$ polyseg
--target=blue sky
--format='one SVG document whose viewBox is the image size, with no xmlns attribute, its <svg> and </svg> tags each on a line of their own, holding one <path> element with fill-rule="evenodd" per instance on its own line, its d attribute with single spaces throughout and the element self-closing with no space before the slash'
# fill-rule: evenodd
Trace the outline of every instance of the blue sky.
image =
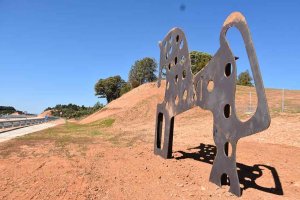
<svg viewBox="0 0 300 200">
<path fill-rule="evenodd" d="M 185 31 L 190 50 L 198 50 L 213 54 L 219 49 L 219 32 L 224 21 L 229 14 L 234 11 L 240 11 L 245 15 L 250 29 L 260 65 L 265 87 L 277 88 L 300 89 L 299 75 L 300 71 L 300 22 L 300 1 L 249 0 L 245 1 L 232 0 L 220 1 L 184 0 L 120 1 L 110 1 L 44 0 L 0 0 L 0 105 L 10 105 L 20 110 L 38 113 L 47 107 L 62 104 L 72 103 L 89 106 L 94 105 L 98 100 L 105 104 L 105 99 L 99 99 L 94 96 L 94 85 L 98 79 L 119 74 L 123 79 L 127 80 L 129 70 L 135 60 L 145 57 L 152 57 L 159 61 L 159 52 L 158 43 L 172 27 L 180 27 Z M 238 63 L 238 72 L 250 69 L 241 37 L 237 30 L 231 29 L 228 33 L 228 39 L 234 53 L 240 57 Z"/>
</svg>

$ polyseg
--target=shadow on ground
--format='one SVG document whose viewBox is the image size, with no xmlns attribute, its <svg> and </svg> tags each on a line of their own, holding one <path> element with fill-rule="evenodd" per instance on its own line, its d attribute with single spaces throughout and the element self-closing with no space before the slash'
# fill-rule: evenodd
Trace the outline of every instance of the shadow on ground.
<svg viewBox="0 0 300 200">
<path fill-rule="evenodd" d="M 278 195 L 283 195 L 283 191 L 279 177 L 277 172 L 275 168 L 270 166 L 261 164 L 257 164 L 252 166 L 248 166 L 237 162 L 237 167 L 239 179 L 241 186 L 241 191 L 251 188 L 257 189 L 266 192 Z M 192 153 L 181 151 L 176 151 L 181 154 L 183 154 L 179 157 L 175 157 L 176 160 L 185 159 L 189 158 L 210 164 L 213 164 L 213 161 L 216 155 L 217 150 L 215 145 L 204 144 L 202 143 L 197 147 L 187 149 L 188 151 L 193 150 L 197 150 L 197 152 L 190 152 Z M 266 170 L 270 171 L 273 177 L 275 187 L 264 187 L 257 184 L 256 181 L 259 178 L 263 176 L 263 171 L 267 171 Z"/>
</svg>

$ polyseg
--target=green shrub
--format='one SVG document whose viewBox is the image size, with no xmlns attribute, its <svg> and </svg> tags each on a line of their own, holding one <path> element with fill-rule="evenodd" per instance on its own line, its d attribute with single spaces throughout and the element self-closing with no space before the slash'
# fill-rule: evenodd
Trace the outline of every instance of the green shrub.
<svg viewBox="0 0 300 200">
<path fill-rule="evenodd" d="M 103 108 L 104 107 L 102 103 L 97 102 L 94 106 L 90 107 L 85 107 L 84 105 L 80 106 L 73 104 L 63 105 L 59 104 L 54 107 L 49 107 L 45 110 L 51 110 L 52 115 L 54 116 L 68 118 L 68 119 L 73 118 L 78 118 L 89 115 Z"/>
</svg>

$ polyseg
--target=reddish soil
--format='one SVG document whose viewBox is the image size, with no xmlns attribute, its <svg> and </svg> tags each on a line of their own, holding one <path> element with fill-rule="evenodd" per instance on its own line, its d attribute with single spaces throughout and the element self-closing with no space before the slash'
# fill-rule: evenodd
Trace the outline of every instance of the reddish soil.
<svg viewBox="0 0 300 200">
<path fill-rule="evenodd" d="M 194 147 L 190 151 L 187 146 L 175 146 L 173 159 L 165 160 L 153 154 L 151 144 L 141 144 L 131 147 L 115 147 L 100 141 L 95 141 L 89 145 L 85 155 L 78 154 L 75 147 L 70 146 L 69 150 L 74 150 L 71 156 L 57 151 L 53 144 L 45 143 L 32 147 L 26 145 L 22 146 L 22 155 L 12 155 L 5 159 L 1 159 L 0 192 L 1 199 L 160 199 L 238 199 L 227 191 L 228 187 L 219 187 L 209 182 L 209 176 L 212 165 L 208 159 L 213 158 L 204 156 L 203 148 Z M 241 185 L 244 189 L 242 199 L 270 199 L 277 198 L 298 199 L 300 191 L 300 163 L 299 159 L 300 149 L 283 145 L 263 144 L 247 142 L 241 142 L 239 146 L 238 159 L 240 169 Z"/>
<path fill-rule="evenodd" d="M 147 84 L 136 89 L 114 101 L 103 110 L 79 122 L 86 123 L 109 117 L 116 120 L 111 127 L 99 130 L 104 131 L 111 139 L 106 139 L 102 136 L 72 141 L 62 146 L 57 145 L 54 140 L 14 140 L 0 144 L 0 199 L 7 199 L 239 199 L 228 192 L 228 186 L 219 187 L 208 181 L 216 149 L 212 137 L 212 116 L 210 112 L 197 108 L 192 109 L 176 117 L 174 138 L 173 153 L 174 158 L 166 160 L 153 154 L 154 130 L 156 104 L 163 99 L 163 88 L 155 89 L 155 84 Z M 281 114 L 271 110 L 272 119 L 271 126 L 268 130 L 240 140 L 238 144 L 237 157 L 241 187 L 243 193 L 241 199 L 300 199 L 300 113 L 289 113 Z M 277 94 L 275 90 L 269 90 L 266 95 L 273 93 Z M 274 105 L 272 97 L 269 104 Z M 85 125 L 77 125 L 85 129 Z M 241 91 L 247 90 L 241 87 Z M 139 96 L 140 92 L 144 94 Z"/>
</svg>

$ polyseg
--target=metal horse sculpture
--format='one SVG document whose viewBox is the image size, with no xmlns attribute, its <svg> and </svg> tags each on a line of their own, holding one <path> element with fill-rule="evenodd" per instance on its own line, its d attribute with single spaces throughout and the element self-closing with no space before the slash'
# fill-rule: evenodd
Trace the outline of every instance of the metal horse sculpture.
<svg viewBox="0 0 300 200">
<path fill-rule="evenodd" d="M 236 167 L 236 151 L 237 141 L 241 138 L 260 132 L 268 128 L 270 124 L 270 117 L 266 97 L 259 67 L 255 51 L 247 24 L 243 15 L 238 12 L 231 13 L 224 23 L 220 35 L 220 47 L 217 52 L 206 66 L 194 76 L 191 71 L 191 66 L 187 42 L 183 31 L 178 28 L 172 29 L 167 35 L 163 41 L 159 43 L 160 51 L 160 67 L 158 85 L 159 88 L 162 75 L 166 75 L 166 87 L 164 101 L 157 105 L 156 128 L 154 153 L 166 158 L 172 158 L 172 150 L 174 126 L 174 117 L 179 114 L 190 109 L 195 106 L 199 106 L 203 109 L 210 110 L 213 114 L 213 137 L 217 148 L 217 152 L 210 175 L 210 181 L 221 186 L 221 180 L 228 177 L 230 181 L 230 192 L 238 196 L 241 195 L 239 180 Z M 236 65 L 235 58 L 226 39 L 226 33 L 233 25 L 240 31 L 243 38 L 251 67 L 252 72 L 257 93 L 258 103 L 257 108 L 253 116 L 247 122 L 242 122 L 237 118 L 235 104 L 236 78 Z M 209 82 L 213 82 L 214 86 L 211 92 L 207 87 Z M 228 155 L 228 147 L 230 144 L 232 151 L 231 155 Z M 161 145 L 162 137 L 162 131 L 164 132 L 164 143 Z M 165 128 L 162 130 L 163 123 L 165 123 Z"/>
</svg>

